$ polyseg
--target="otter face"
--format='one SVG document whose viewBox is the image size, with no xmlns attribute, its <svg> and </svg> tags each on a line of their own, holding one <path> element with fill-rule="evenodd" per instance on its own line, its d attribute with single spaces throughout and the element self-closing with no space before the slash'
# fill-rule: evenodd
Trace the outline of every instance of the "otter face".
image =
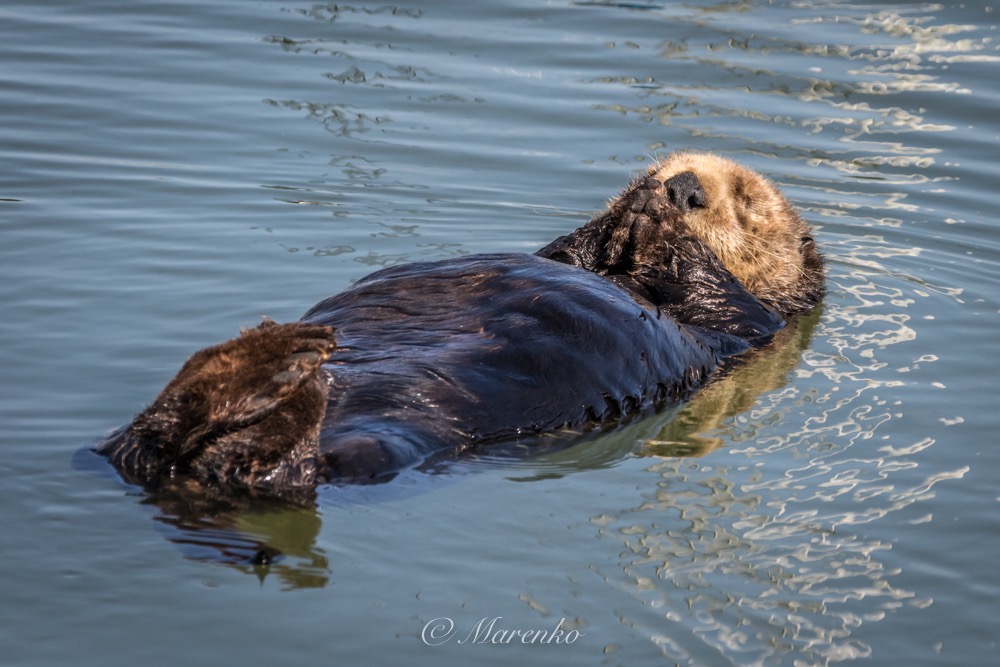
<svg viewBox="0 0 1000 667">
<path fill-rule="evenodd" d="M 712 249 L 724 265 L 748 290 L 786 315 L 806 310 L 817 302 L 822 295 L 822 263 L 809 229 L 775 185 L 763 176 L 728 159 L 705 153 L 675 153 L 649 167 L 648 175 L 662 182 L 687 172 L 693 173 L 702 186 L 704 197 L 681 208 L 690 231 Z"/>
</svg>

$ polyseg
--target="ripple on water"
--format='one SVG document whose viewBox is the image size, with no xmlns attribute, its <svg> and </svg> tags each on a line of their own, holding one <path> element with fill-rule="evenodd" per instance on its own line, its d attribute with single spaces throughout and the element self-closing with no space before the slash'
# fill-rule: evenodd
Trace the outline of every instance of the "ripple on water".
<svg viewBox="0 0 1000 667">
<path fill-rule="evenodd" d="M 74 662 L 113 643 L 152 660 L 162 639 L 196 633 L 236 659 L 313 662 L 334 646 L 348 657 L 441 661 L 441 653 L 414 653 L 421 619 L 494 612 L 509 603 L 539 618 L 562 613 L 588 634 L 580 661 L 646 665 L 657 652 L 670 664 L 826 665 L 861 658 L 919 663 L 938 650 L 953 664 L 982 663 L 995 603 L 989 530 L 996 496 L 988 461 L 994 432 L 991 333 L 996 330 L 998 269 L 995 223 L 995 29 L 982 7 L 920 3 L 696 1 L 683 3 L 528 2 L 385 5 L 188 3 L 182 13 L 160 7 L 4 6 L 12 28 L 0 50 L 19 66 L 7 68 L 4 156 L 12 166 L 0 175 L 5 223 L 4 269 L 6 414 L 6 520 L 40 519 L 11 542 L 11 604 L 0 632 L 16 640 L 13 661 Z M 188 512 L 176 497 L 141 511 L 112 480 L 61 476 L 52 464 L 139 408 L 192 350 L 276 310 L 294 318 L 312 302 L 383 265 L 468 252 L 533 249 L 575 226 L 649 159 L 677 148 L 715 149 L 771 176 L 814 223 L 829 266 L 829 294 L 821 309 L 791 325 L 770 347 L 741 360 L 688 404 L 562 448 L 483 452 L 436 475 L 408 474 L 386 488 L 322 489 L 318 507 L 235 506 Z M 560 664 L 565 655 L 500 647 L 482 659 Z M 163 534 L 186 556 L 228 564 L 201 567 L 163 548 Z M 204 645 L 166 645 L 165 660 Z"/>
</svg>

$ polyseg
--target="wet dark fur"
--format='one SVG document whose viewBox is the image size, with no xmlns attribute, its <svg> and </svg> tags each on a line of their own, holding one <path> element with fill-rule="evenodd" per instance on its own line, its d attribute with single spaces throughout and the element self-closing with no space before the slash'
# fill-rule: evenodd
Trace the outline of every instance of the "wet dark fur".
<svg viewBox="0 0 1000 667">
<path fill-rule="evenodd" d="M 687 397 L 705 382 L 722 358 L 763 342 L 784 324 L 781 314 L 749 293 L 684 225 L 683 215 L 704 193 L 690 172 L 661 183 L 651 178 L 636 180 L 605 214 L 533 254 L 496 254 L 398 266 L 379 271 L 312 308 L 299 323 L 279 325 L 269 321 L 235 339 L 195 354 L 148 408 L 98 447 L 129 480 L 154 487 L 162 480 L 278 493 L 326 482 L 381 480 L 435 453 L 618 419 L 628 414 Z"/>
<path fill-rule="evenodd" d="M 782 316 L 747 291 L 704 243 L 689 233 L 682 216 L 701 187 L 688 171 L 675 178 L 683 183 L 681 188 L 649 178 L 635 182 L 613 203 L 609 210 L 583 227 L 537 251 L 537 255 L 582 268 L 607 278 L 621 287 L 650 301 L 680 322 L 753 340 L 773 332 L 781 326 Z"/>
</svg>

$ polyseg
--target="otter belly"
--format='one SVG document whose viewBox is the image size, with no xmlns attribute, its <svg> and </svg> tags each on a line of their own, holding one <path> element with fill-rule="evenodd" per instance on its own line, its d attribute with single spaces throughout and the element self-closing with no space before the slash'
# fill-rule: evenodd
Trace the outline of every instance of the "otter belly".
<svg viewBox="0 0 1000 667">
<path fill-rule="evenodd" d="M 719 361 L 715 347 L 653 306 L 596 274 L 537 256 L 521 254 L 490 254 L 392 267 L 368 276 L 351 288 L 316 305 L 300 321 L 306 324 L 332 326 L 336 333 L 336 347 L 325 364 L 329 379 L 327 407 L 320 434 L 321 479 L 357 478 L 404 468 L 439 450 L 519 437 L 618 417 L 667 400 L 684 398 L 701 385 Z"/>
</svg>

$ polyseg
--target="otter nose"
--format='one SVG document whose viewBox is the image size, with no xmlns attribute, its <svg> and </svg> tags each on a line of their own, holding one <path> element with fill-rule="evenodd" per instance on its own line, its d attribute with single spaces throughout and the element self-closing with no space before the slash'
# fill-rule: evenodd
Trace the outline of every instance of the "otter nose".
<svg viewBox="0 0 1000 667">
<path fill-rule="evenodd" d="M 664 187 L 671 202 L 680 210 L 685 213 L 695 208 L 706 206 L 706 195 L 697 176 L 692 171 L 686 171 L 669 178 L 664 182 Z"/>
</svg>

